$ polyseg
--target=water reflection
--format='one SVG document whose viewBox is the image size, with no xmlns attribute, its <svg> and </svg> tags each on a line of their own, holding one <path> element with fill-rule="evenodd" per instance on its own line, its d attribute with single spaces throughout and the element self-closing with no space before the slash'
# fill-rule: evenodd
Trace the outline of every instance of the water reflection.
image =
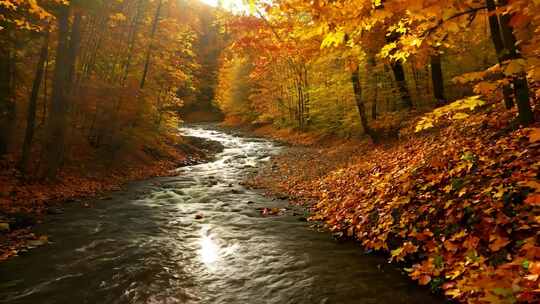
<svg viewBox="0 0 540 304">
<path fill-rule="evenodd" d="M 200 249 L 199 250 L 199 258 L 205 265 L 210 266 L 219 259 L 219 247 L 214 238 L 210 233 L 208 227 L 203 227 L 201 230 L 199 242 Z"/>
<path fill-rule="evenodd" d="M 211 228 L 210 225 L 204 225 L 200 230 L 198 242 L 198 259 L 210 270 L 216 270 L 217 263 L 219 263 L 221 269 L 226 269 L 229 263 L 227 262 L 234 258 L 238 251 L 239 247 L 237 243 L 230 244 L 219 236 L 219 234 L 224 234 L 231 233 L 223 230 L 224 227 L 217 227 Z"/>
</svg>

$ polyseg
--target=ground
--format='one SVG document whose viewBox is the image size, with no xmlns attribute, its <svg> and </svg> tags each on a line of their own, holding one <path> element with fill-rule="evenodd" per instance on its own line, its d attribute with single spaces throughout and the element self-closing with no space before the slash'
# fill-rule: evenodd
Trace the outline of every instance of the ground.
<svg viewBox="0 0 540 304">
<path fill-rule="evenodd" d="M 19 251 L 45 244 L 47 240 L 46 236 L 33 234 L 32 226 L 46 219 L 45 215 L 63 212 L 61 207 L 65 203 L 78 203 L 85 207 L 89 207 L 84 199 L 90 197 L 107 198 L 110 191 L 118 190 L 128 182 L 145 179 L 157 176 L 166 176 L 172 174 L 172 170 L 179 167 L 206 161 L 214 154 L 222 150 L 222 146 L 218 143 L 203 141 L 197 138 L 184 137 L 177 140 L 165 141 L 159 150 L 151 149 L 145 149 L 143 156 L 136 156 L 137 161 L 124 159 L 116 165 L 110 167 L 106 170 L 89 167 L 84 171 L 77 167 L 66 167 L 61 173 L 57 180 L 48 182 L 25 178 L 21 177 L 13 160 L 4 160 L 0 163 L 0 167 L 9 168 L 0 174 L 0 261 L 16 255 Z"/>
<path fill-rule="evenodd" d="M 305 145 L 297 145 L 297 135 L 282 136 L 283 132 L 272 133 L 267 130 L 262 133 L 295 143 L 282 154 L 276 157 L 249 182 L 254 186 L 265 188 L 276 195 L 285 196 L 312 207 L 311 221 L 322 221 L 333 233 L 359 241 L 365 250 L 387 252 L 390 262 L 399 262 L 413 279 L 460 302 L 479 303 L 498 301 L 504 303 L 524 302 L 535 303 L 539 302 L 540 249 L 538 234 L 540 226 L 540 130 L 537 125 L 524 129 L 515 128 L 510 113 L 488 111 L 468 119 L 416 134 L 413 127 L 402 130 L 399 140 L 374 145 L 367 141 L 351 142 L 325 140 L 304 141 Z"/>
</svg>

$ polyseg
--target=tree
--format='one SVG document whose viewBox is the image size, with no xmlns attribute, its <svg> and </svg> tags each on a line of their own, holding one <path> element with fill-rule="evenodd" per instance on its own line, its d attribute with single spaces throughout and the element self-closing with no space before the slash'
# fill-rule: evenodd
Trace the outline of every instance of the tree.
<svg viewBox="0 0 540 304">
<path fill-rule="evenodd" d="M 32 144 L 34 138 L 36 119 L 37 105 L 40 88 L 45 72 L 45 65 L 48 57 L 48 53 L 50 33 L 50 27 L 48 25 L 45 31 L 37 66 L 30 97 L 26 122 L 26 128 L 24 140 L 19 167 L 23 173 L 27 173 L 29 159 L 30 159 Z"/>
<path fill-rule="evenodd" d="M 439 105 L 445 104 L 446 99 L 444 93 L 444 82 L 442 70 L 441 55 L 438 53 L 431 56 L 430 55 L 431 72 L 433 88 L 434 95 L 435 99 Z"/>
<path fill-rule="evenodd" d="M 3 41 L 0 45 L 0 156 L 2 156 L 8 152 L 11 134 L 12 134 L 15 121 L 15 103 L 13 99 L 13 81 L 12 77 L 13 73 L 13 68 L 12 61 L 13 63 L 12 53 L 8 45 Z M 10 36 L 8 34 L 2 36 Z"/>
<path fill-rule="evenodd" d="M 150 43 L 147 50 L 144 66 L 143 72 L 140 83 L 140 89 L 143 89 L 146 81 L 147 76 L 150 63 L 151 56 L 151 52 L 153 47 L 153 42 L 158 25 L 159 20 L 161 11 L 162 5 L 163 0 L 159 0 L 155 15 L 152 23 L 152 27 L 150 37 Z"/>
<path fill-rule="evenodd" d="M 499 17 L 495 12 L 495 5 L 494 0 L 486 0 L 486 5 L 490 14 L 489 20 L 491 32 L 500 62 L 507 60 L 521 59 L 516 45 L 517 41 L 513 33 L 510 23 L 511 15 L 506 13 Z M 521 70 L 517 75 L 513 76 L 512 80 L 516 102 L 519 114 L 518 118 L 521 124 L 528 125 L 534 121 L 534 117 L 531 108 L 529 98 L 529 90 L 525 72 Z M 506 85 L 503 89 L 505 92 L 505 101 L 508 108 L 512 106 L 508 96 L 511 89 Z M 504 49 L 502 50 L 496 45 L 502 43 L 498 40 L 504 41 Z M 502 5 L 506 5 L 508 1 L 504 0 L 505 1 L 500 1 Z M 495 29 L 496 27 L 501 29 L 499 30 Z M 502 36 L 499 38 L 494 36 Z"/>
<path fill-rule="evenodd" d="M 56 50 L 56 60 L 53 77 L 52 99 L 49 117 L 47 124 L 47 138 L 45 146 L 45 163 L 44 176 L 51 179 L 55 178 L 58 170 L 63 162 L 65 143 L 66 124 L 68 109 L 68 102 L 67 95 L 70 87 L 69 78 L 72 67 L 70 65 L 70 56 L 69 31 L 70 29 L 69 20 L 72 8 L 71 5 L 60 5 L 57 10 L 58 40 Z"/>
<path fill-rule="evenodd" d="M 360 76 L 359 69 L 357 66 L 351 73 L 351 81 L 354 91 L 354 95 L 360 118 L 361 123 L 365 133 L 369 135 L 374 141 L 377 141 L 377 138 L 374 133 L 372 129 L 369 127 L 366 115 L 366 110 L 364 102 L 362 98 L 362 92 L 360 82 Z"/>
</svg>

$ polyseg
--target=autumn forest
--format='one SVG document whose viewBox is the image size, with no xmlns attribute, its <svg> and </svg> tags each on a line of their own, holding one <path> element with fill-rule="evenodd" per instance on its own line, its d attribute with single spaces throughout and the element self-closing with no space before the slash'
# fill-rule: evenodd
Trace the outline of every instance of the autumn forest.
<svg viewBox="0 0 540 304">
<path fill-rule="evenodd" d="M 0 303 L 158 303 L 540 303 L 540 0 L 247 0 L 0 0 L 0 293 Z"/>
</svg>

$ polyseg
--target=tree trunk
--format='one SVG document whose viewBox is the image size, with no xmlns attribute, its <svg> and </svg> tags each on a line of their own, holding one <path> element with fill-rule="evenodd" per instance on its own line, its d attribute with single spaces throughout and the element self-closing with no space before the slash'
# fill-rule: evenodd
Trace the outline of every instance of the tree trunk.
<svg viewBox="0 0 540 304">
<path fill-rule="evenodd" d="M 96 28 L 93 34 L 93 39 L 87 44 L 89 44 L 86 57 L 84 60 L 84 64 L 82 70 L 81 80 L 88 79 L 93 72 L 103 38 L 107 28 L 107 16 L 104 12 L 103 14 L 97 17 L 95 28 Z"/>
<path fill-rule="evenodd" d="M 158 23 L 161 11 L 162 4 L 162 0 L 159 0 L 158 7 L 157 7 L 155 16 L 153 21 L 150 39 L 150 42 L 146 55 L 145 63 L 143 73 L 140 84 L 140 89 L 143 89 L 145 84 L 146 79 L 149 67 L 151 52 L 151 51 L 153 47 L 153 39 L 154 39 L 157 28 Z"/>
<path fill-rule="evenodd" d="M 302 102 L 303 104 L 302 97 L 302 93 L 301 82 L 298 78 L 298 75 L 293 75 L 295 76 L 294 85 L 296 93 L 297 100 L 296 107 L 296 119 L 300 130 L 303 130 L 303 120 L 302 122 L 303 115 Z"/>
<path fill-rule="evenodd" d="M 136 12 L 133 21 L 128 37 L 128 51 L 126 60 L 124 63 L 123 68 L 122 85 L 125 86 L 128 76 L 134 53 L 134 49 L 138 32 L 139 23 L 143 8 L 143 0 L 139 0 L 137 4 Z"/>
<path fill-rule="evenodd" d="M 488 18 L 491 36 L 492 41 L 495 49 L 498 61 L 501 65 L 505 59 L 505 46 L 502 37 L 501 30 L 499 26 L 499 21 L 496 12 L 496 5 L 494 0 L 486 0 L 486 4 L 489 16 Z M 512 95 L 512 90 L 510 85 L 503 85 L 503 95 L 504 103 L 507 109 L 513 108 L 514 102 Z"/>
<path fill-rule="evenodd" d="M 368 121 L 366 115 L 366 111 L 363 99 L 362 98 L 362 91 L 360 83 L 360 75 L 359 68 L 357 67 L 351 74 L 351 80 L 353 87 L 354 94 L 356 103 L 360 118 L 360 121 L 365 133 L 374 141 L 378 140 L 377 139 L 373 131 L 369 126 Z"/>
<path fill-rule="evenodd" d="M 407 109 L 412 109 L 413 105 L 408 87 L 406 82 L 404 69 L 402 63 L 400 62 L 393 62 L 391 65 L 392 70 L 399 90 L 401 97 L 401 99 L 404 105 Z"/>
<path fill-rule="evenodd" d="M 377 102 L 375 99 L 372 104 L 371 111 L 371 118 L 372 120 L 376 120 L 377 118 Z"/>
<path fill-rule="evenodd" d="M 525 126 L 529 125 L 534 122 L 534 117 L 529 100 L 529 93 L 527 80 L 525 75 L 520 75 L 513 80 L 514 90 L 516 98 L 516 101 L 518 109 L 518 119 L 521 124 Z"/>
<path fill-rule="evenodd" d="M 81 29 L 82 13 L 78 10 L 75 14 L 71 32 L 70 37 L 69 46 L 68 69 L 69 69 L 68 76 L 68 81 L 71 90 L 72 85 L 75 81 L 75 75 L 77 59 L 79 52 L 81 41 Z"/>
<path fill-rule="evenodd" d="M 430 56 L 431 66 L 431 75 L 433 87 L 433 94 L 438 106 L 442 105 L 446 103 L 446 99 L 444 93 L 444 81 L 442 72 L 441 55 L 437 53 L 437 54 Z"/>
<path fill-rule="evenodd" d="M 7 154 L 14 127 L 15 117 L 15 106 L 12 94 L 12 75 L 11 52 L 6 41 L 2 41 L 2 45 L 0 47 L 0 157 Z"/>
<path fill-rule="evenodd" d="M 306 126 L 310 124 L 310 98 L 309 89 L 308 72 L 307 68 L 305 64 L 303 64 L 304 75 L 303 79 L 304 93 L 304 122 Z"/>
<path fill-rule="evenodd" d="M 375 56 L 371 55 L 372 56 L 369 56 L 367 61 L 368 63 L 369 72 L 372 76 L 371 80 L 373 81 L 374 90 L 373 95 L 371 111 L 371 118 L 374 122 L 377 118 L 377 106 L 379 91 L 379 86 L 380 76 L 377 70 Z"/>
<path fill-rule="evenodd" d="M 45 158 L 44 177 L 51 179 L 55 178 L 58 170 L 63 162 L 67 113 L 67 95 L 69 75 L 70 71 L 69 65 L 69 44 L 68 40 L 69 34 L 69 23 L 70 7 L 62 5 L 59 9 L 57 18 L 58 26 L 58 40 L 56 52 L 56 60 L 53 78 L 53 83 L 51 107 L 48 119 L 47 133 L 47 137 L 44 156 Z"/>
<path fill-rule="evenodd" d="M 522 125 L 528 125 L 534 122 L 534 114 L 533 114 L 529 99 L 529 88 L 525 72 L 521 72 L 513 77 L 513 81 L 515 99 L 518 109 L 518 119 Z M 516 38 L 511 27 L 510 22 L 512 16 L 509 14 L 503 14 L 500 18 L 500 23 L 505 49 L 506 59 L 517 59 L 522 58 L 516 46 Z M 500 1 L 505 5 L 507 1 Z"/>
<path fill-rule="evenodd" d="M 44 64 L 43 86 L 43 99 L 42 116 L 40 124 L 41 126 L 45 125 L 46 120 L 47 116 L 47 111 L 49 99 L 48 92 L 48 82 L 49 62 L 49 58 L 47 57 Z"/>
<path fill-rule="evenodd" d="M 41 49 L 35 76 L 30 97 L 27 116 L 27 123 L 26 127 L 21 159 L 19 164 L 21 171 L 25 174 L 28 167 L 28 161 L 30 157 L 35 128 L 35 121 L 37 106 L 37 102 L 41 84 L 43 80 L 45 69 L 45 63 L 48 57 L 49 35 L 50 37 L 49 27 L 47 27 L 43 43 Z"/>
</svg>

